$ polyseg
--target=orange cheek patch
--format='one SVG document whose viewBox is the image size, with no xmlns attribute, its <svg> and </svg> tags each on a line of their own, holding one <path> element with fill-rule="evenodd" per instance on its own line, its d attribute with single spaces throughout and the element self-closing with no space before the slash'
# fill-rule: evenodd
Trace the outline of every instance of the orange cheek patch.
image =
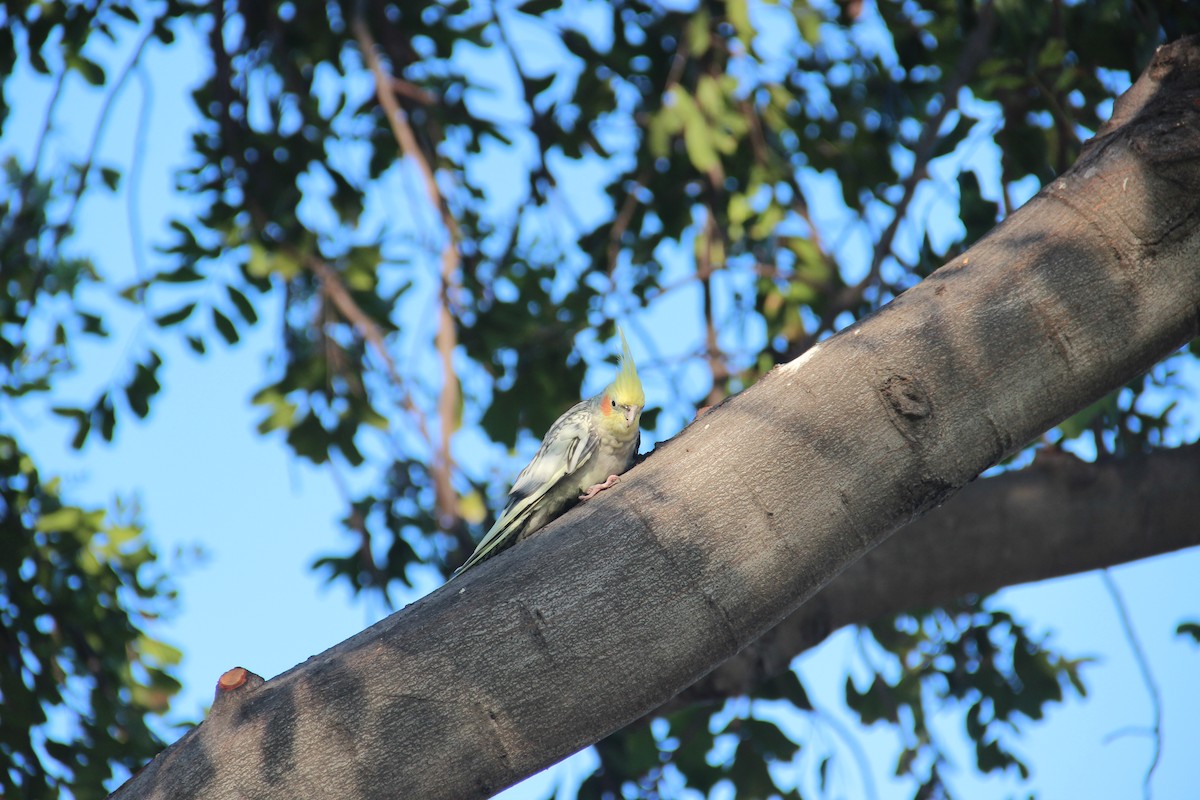
<svg viewBox="0 0 1200 800">
<path fill-rule="evenodd" d="M 606 417 L 610 415 L 612 410 L 609 396 L 607 394 L 602 397 L 601 404 L 601 408 L 602 414 Z"/>
</svg>

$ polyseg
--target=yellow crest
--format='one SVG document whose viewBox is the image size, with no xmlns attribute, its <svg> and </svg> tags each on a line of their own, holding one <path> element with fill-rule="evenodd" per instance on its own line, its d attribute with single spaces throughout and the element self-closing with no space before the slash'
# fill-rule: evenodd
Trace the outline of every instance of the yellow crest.
<svg viewBox="0 0 1200 800">
<path fill-rule="evenodd" d="M 610 385 L 609 390 L 619 404 L 644 407 L 645 401 L 643 389 L 638 376 L 635 363 L 621 328 L 617 326 L 622 346 L 622 353 L 620 359 L 620 372 Z"/>
</svg>

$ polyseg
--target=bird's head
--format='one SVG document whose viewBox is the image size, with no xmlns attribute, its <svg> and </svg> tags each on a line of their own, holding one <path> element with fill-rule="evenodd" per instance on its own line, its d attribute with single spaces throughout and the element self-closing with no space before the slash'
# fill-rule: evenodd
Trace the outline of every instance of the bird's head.
<svg viewBox="0 0 1200 800">
<path fill-rule="evenodd" d="M 645 402 L 644 392 L 636 370 L 636 366 L 622 331 L 618 325 L 618 330 L 622 345 L 622 354 L 620 358 L 620 370 L 616 378 L 606 388 L 600 398 L 600 412 L 603 423 L 612 429 L 630 431 L 637 429 Z"/>
</svg>

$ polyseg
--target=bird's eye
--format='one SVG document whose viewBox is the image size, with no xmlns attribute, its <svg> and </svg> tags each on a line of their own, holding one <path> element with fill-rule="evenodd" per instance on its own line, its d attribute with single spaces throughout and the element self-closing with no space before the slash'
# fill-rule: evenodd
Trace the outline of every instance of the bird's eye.
<svg viewBox="0 0 1200 800">
<path fill-rule="evenodd" d="M 610 399 L 610 402 L 611 408 L 615 409 L 617 405 L 617 403 L 615 399 Z"/>
</svg>

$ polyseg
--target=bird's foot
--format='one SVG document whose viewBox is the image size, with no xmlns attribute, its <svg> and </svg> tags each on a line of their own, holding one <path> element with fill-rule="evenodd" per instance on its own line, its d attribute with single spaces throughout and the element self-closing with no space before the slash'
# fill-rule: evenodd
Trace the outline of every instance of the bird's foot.
<svg viewBox="0 0 1200 800">
<path fill-rule="evenodd" d="M 620 479 L 618 475 L 612 474 L 604 482 L 595 484 L 587 489 L 580 497 L 580 501 L 586 501 L 592 499 L 602 491 L 611 487 L 618 483 Z"/>
</svg>

